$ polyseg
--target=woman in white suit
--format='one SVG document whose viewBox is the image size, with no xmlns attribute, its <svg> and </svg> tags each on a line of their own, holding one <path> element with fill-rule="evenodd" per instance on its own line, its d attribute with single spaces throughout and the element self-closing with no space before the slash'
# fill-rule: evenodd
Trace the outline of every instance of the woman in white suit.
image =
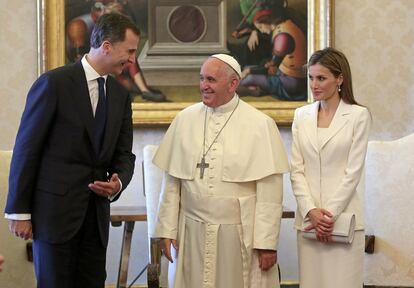
<svg viewBox="0 0 414 288">
<path fill-rule="evenodd" d="M 351 74 L 349 64 L 344 54 L 330 47 L 316 52 L 310 57 L 308 65 L 309 82 L 315 103 L 297 109 L 292 127 L 293 138 L 291 168 L 291 180 L 298 207 L 294 226 L 298 231 L 299 276 L 301 288 L 361 288 L 363 284 L 363 268 L 364 246 L 363 193 L 357 187 L 363 171 L 371 119 L 368 109 L 357 103 L 353 95 Z M 350 244 L 332 242 L 332 232 L 338 217 L 342 212 L 353 212 L 356 221 L 354 241 Z M 303 237 L 302 227 L 306 230 L 315 230 L 317 241 Z M 311 224 L 303 226 L 303 222 L 307 217 Z"/>
</svg>

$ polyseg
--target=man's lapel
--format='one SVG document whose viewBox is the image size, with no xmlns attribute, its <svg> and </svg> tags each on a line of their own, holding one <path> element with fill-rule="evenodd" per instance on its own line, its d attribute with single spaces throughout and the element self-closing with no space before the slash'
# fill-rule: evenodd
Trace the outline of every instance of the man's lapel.
<svg viewBox="0 0 414 288">
<path fill-rule="evenodd" d="M 106 86 L 107 108 L 107 114 L 106 125 L 104 134 L 104 138 L 102 146 L 100 153 L 102 155 L 108 147 L 108 143 L 109 144 L 114 134 L 113 130 L 114 130 L 116 123 L 117 115 L 121 115 L 125 112 L 121 109 L 122 107 L 119 101 L 120 99 L 116 97 L 117 91 L 114 84 L 115 79 L 110 76 L 107 77 Z"/>
<path fill-rule="evenodd" d="M 78 63 L 73 64 L 74 71 L 71 76 L 74 82 L 74 90 L 75 92 L 73 96 L 75 100 L 75 104 L 84 124 L 85 124 L 88 135 L 92 144 L 94 137 L 93 122 L 94 124 L 93 112 L 88 88 L 84 70 L 82 66 L 80 61 L 76 62 Z"/>
</svg>

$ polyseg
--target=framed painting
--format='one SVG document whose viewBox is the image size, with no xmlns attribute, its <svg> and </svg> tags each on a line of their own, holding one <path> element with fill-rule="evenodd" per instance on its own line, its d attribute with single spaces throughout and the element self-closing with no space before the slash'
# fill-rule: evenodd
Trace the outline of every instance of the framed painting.
<svg viewBox="0 0 414 288">
<path fill-rule="evenodd" d="M 334 0 L 159 0 L 37 0 L 38 12 L 39 74 L 51 69 L 75 61 L 88 50 L 89 39 L 86 32 L 80 33 L 82 26 L 89 34 L 94 21 L 103 13 L 114 9 L 131 17 L 141 30 L 141 34 L 137 58 L 141 75 L 145 75 L 144 82 L 150 91 L 164 95 L 161 99 L 145 97 L 142 87 L 132 94 L 133 124 L 141 126 L 155 126 L 168 125 L 179 111 L 200 100 L 198 88 L 199 70 L 203 62 L 210 54 L 225 53 L 234 55 L 242 65 L 244 77 L 239 94 L 252 105 L 270 116 L 281 126 L 291 125 L 295 109 L 312 101 L 312 96 L 306 84 L 306 72 L 302 69 L 311 52 L 334 44 Z M 289 50 L 281 64 L 287 64 L 291 67 L 301 67 L 302 72 L 279 66 L 272 70 L 268 64 L 272 57 L 272 50 L 279 32 L 283 32 L 293 37 L 296 47 L 301 47 L 302 55 Z M 281 74 L 300 78 L 302 85 L 293 87 L 299 92 L 279 94 L 272 87 L 268 89 L 248 80 L 265 79 L 266 83 L 279 83 L 277 71 L 286 72 Z M 295 24 L 273 25 L 275 14 Z"/>
</svg>

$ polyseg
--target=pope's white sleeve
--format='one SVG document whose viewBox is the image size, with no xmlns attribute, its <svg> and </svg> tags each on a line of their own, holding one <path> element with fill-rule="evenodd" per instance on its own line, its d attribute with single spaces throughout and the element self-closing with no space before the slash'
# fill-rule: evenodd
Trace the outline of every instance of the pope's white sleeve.
<svg viewBox="0 0 414 288">
<path fill-rule="evenodd" d="M 256 183 L 257 195 L 255 213 L 254 236 L 254 240 L 253 247 L 256 249 L 264 249 L 277 250 L 281 220 L 283 211 L 282 205 L 283 195 L 283 174 L 273 174 L 257 181 Z"/>
<path fill-rule="evenodd" d="M 162 182 L 160 198 L 157 217 L 154 236 L 160 238 L 177 239 L 178 229 L 179 208 L 180 198 L 180 179 L 174 177 L 164 172 L 163 182 Z"/>
</svg>

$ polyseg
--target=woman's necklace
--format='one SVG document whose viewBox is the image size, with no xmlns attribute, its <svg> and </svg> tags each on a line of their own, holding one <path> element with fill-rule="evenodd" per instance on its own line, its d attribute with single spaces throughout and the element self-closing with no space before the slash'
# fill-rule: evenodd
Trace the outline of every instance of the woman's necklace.
<svg viewBox="0 0 414 288">
<path fill-rule="evenodd" d="M 206 133 L 207 113 L 207 108 L 206 106 L 204 123 L 203 144 L 203 154 L 200 163 L 197 163 L 197 168 L 200 168 L 200 179 L 203 179 L 204 173 L 205 168 L 209 168 L 209 163 L 205 163 L 205 157 L 215 142 L 222 131 L 229 121 L 239 104 L 240 99 L 238 99 L 238 101 L 235 107 L 228 118 L 207 149 L 207 151 L 205 151 L 206 145 Z"/>
</svg>

